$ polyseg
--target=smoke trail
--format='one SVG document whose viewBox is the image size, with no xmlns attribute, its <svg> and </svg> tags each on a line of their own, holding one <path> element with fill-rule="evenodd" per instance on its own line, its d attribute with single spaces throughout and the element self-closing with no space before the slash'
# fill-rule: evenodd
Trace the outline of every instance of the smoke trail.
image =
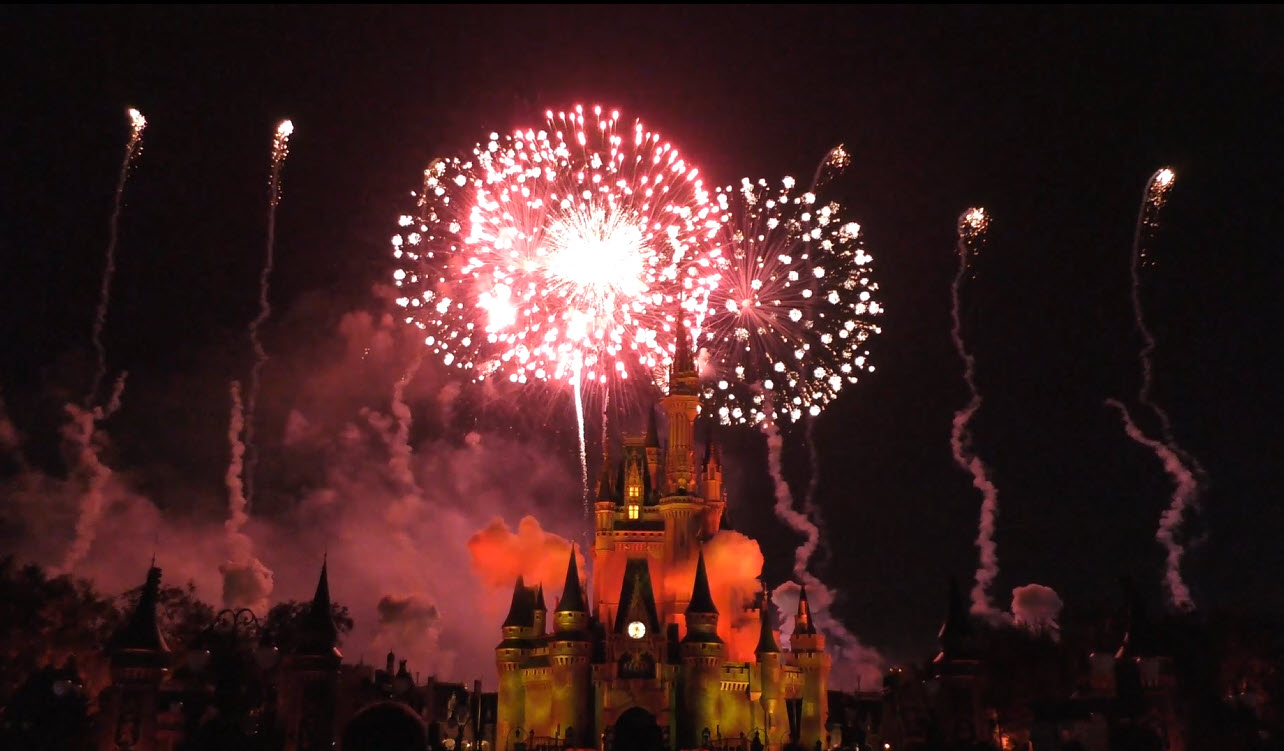
<svg viewBox="0 0 1284 751">
<path fill-rule="evenodd" d="M 820 536 L 818 527 L 804 514 L 794 509 L 792 495 L 782 473 L 782 450 L 783 440 L 778 427 L 769 419 L 763 423 L 768 450 L 768 468 L 774 484 L 775 503 L 773 509 L 776 515 L 794 531 L 804 535 L 805 539 L 795 553 L 794 573 L 798 576 L 806 575 L 807 566 L 819 543 Z"/>
<path fill-rule="evenodd" d="M 21 437 L 16 427 L 8 416 L 3 397 L 4 393 L 0 392 L 0 452 L 6 453 L 12 451 L 17 452 L 21 445 Z M 19 453 L 18 459 L 21 464 L 22 458 Z"/>
<path fill-rule="evenodd" d="M 1164 167 L 1153 173 L 1146 184 L 1139 210 L 1130 262 L 1130 297 L 1136 326 L 1144 342 L 1137 356 L 1143 373 L 1137 401 L 1152 413 L 1159 423 L 1162 440 L 1151 439 L 1137 426 L 1123 404 L 1110 399 L 1106 403 L 1119 409 L 1124 420 L 1125 432 L 1133 441 L 1152 450 L 1173 479 L 1175 486 L 1169 508 L 1162 513 L 1156 536 L 1166 550 L 1165 588 L 1174 607 L 1183 610 L 1193 610 L 1194 604 L 1180 574 L 1180 562 L 1185 550 L 1175 537 L 1186 509 L 1193 505 L 1198 495 L 1203 469 L 1199 462 L 1180 447 L 1174 437 L 1169 416 L 1152 398 L 1153 374 L 1152 356 L 1157 344 L 1146 324 L 1140 297 L 1140 268 L 1148 262 L 1146 248 L 1147 230 L 1157 229 L 1159 212 L 1175 179 L 1174 170 Z"/>
<path fill-rule="evenodd" d="M 246 402 L 245 433 L 246 458 L 244 472 L 244 484 L 247 509 L 253 503 L 253 482 L 257 458 L 255 442 L 255 421 L 262 369 L 267 359 L 267 354 L 259 338 L 259 329 L 271 314 L 269 299 L 269 282 L 274 264 L 274 252 L 276 209 L 280 199 L 280 184 L 282 168 L 288 153 L 289 139 L 294 130 L 291 120 L 285 120 L 278 124 L 273 143 L 269 188 L 269 205 L 267 217 L 267 236 L 265 254 L 265 262 L 260 275 L 259 313 L 249 326 L 249 333 L 255 358 L 251 372 Z"/>
<path fill-rule="evenodd" d="M 111 469 L 102 463 L 98 455 L 98 447 L 94 441 L 97 425 L 120 409 L 127 373 L 121 373 L 115 383 L 109 402 L 105 407 L 83 408 L 73 404 L 64 405 L 70 419 L 61 432 L 74 455 L 73 474 L 83 476 L 86 487 L 80 501 L 80 508 L 73 541 L 56 573 L 71 573 L 88 553 L 94 541 L 106 507 L 106 487 L 112 475 Z"/>
<path fill-rule="evenodd" d="M 373 411 L 366 412 L 367 420 L 389 447 L 390 457 L 388 463 L 390 477 L 396 485 L 395 501 L 391 503 L 387 512 L 388 521 L 401 527 L 409 523 L 422 505 L 423 492 L 418 484 L 413 471 L 413 451 L 409 437 L 412 420 L 411 410 L 405 398 L 405 390 L 418 373 L 423 361 L 423 350 L 417 347 L 415 356 L 394 385 L 390 410 L 394 424 L 389 424 L 387 419 Z M 409 537 L 404 541 L 409 544 Z"/>
<path fill-rule="evenodd" d="M 1166 572 L 1164 582 L 1171 603 L 1180 610 L 1187 611 L 1194 609 L 1194 603 L 1180 573 L 1180 563 L 1185 550 L 1175 537 L 1185 512 L 1194 502 L 1198 494 L 1199 484 L 1194 474 L 1184 463 L 1176 450 L 1163 442 L 1146 436 L 1136 425 L 1126 407 L 1118 400 L 1110 399 L 1105 403 L 1119 410 L 1124 422 L 1124 428 L 1130 439 L 1154 452 L 1175 484 L 1170 506 L 1162 514 L 1156 538 L 1166 549 Z"/>
<path fill-rule="evenodd" d="M 97 392 L 106 373 L 106 354 L 102 339 L 109 302 L 111 282 L 115 269 L 115 253 L 118 237 L 118 226 L 123 200 L 123 194 L 130 168 L 140 151 L 141 140 L 146 124 L 146 119 L 139 110 L 130 108 L 127 112 L 131 122 L 131 134 L 126 146 L 118 178 L 111 217 L 109 223 L 109 239 L 105 254 L 105 261 L 100 291 L 100 298 L 92 331 L 92 340 L 97 356 L 97 365 L 93 380 L 84 404 L 86 410 L 94 403 Z"/>
<path fill-rule="evenodd" d="M 956 350 L 964 365 L 963 377 L 970 396 L 968 404 L 955 413 L 952 423 L 951 448 L 956 464 L 972 476 L 973 486 L 983 494 L 976 544 L 979 550 L 979 563 L 971 596 L 971 612 L 994 618 L 1001 612 L 993 604 L 989 590 L 998 573 L 998 561 L 994 537 L 998 505 L 997 488 L 989 478 L 987 467 L 972 450 L 969 424 L 982 402 L 975 380 L 974 358 L 967 350 L 963 339 L 960 310 L 960 288 L 968 268 L 969 255 L 988 227 L 989 219 L 983 208 L 971 208 L 959 217 L 957 229 L 959 265 L 951 286 L 951 337 Z"/>
<path fill-rule="evenodd" d="M 245 445 L 240 438 L 245 424 L 239 381 L 233 381 L 230 387 L 231 406 L 228 433 L 230 459 L 225 478 L 228 494 L 229 516 L 224 526 L 227 534 L 228 560 L 218 568 L 223 577 L 223 603 L 228 608 L 247 608 L 262 615 L 268 607 L 268 597 L 274 586 L 273 572 L 254 556 L 252 540 L 242 531 L 249 519 L 243 480 Z"/>
</svg>

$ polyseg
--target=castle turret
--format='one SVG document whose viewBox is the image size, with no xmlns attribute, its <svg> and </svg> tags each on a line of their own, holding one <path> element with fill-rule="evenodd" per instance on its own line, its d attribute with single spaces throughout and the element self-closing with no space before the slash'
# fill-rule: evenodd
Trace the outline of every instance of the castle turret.
<svg viewBox="0 0 1284 751">
<path fill-rule="evenodd" d="M 659 477 L 660 451 L 660 445 L 654 405 L 647 408 L 647 425 L 643 444 L 649 478 L 650 487 L 657 488 L 661 486 L 663 478 Z"/>
<path fill-rule="evenodd" d="M 1186 751 L 1186 729 L 1178 717 L 1176 707 L 1176 683 L 1171 652 L 1165 646 L 1159 630 L 1150 618 L 1140 593 L 1131 581 L 1125 579 L 1124 586 L 1125 606 L 1122 618 L 1125 632 L 1115 660 L 1115 684 L 1121 712 L 1134 718 L 1148 715 L 1157 719 L 1166 748 L 1175 751 Z"/>
<path fill-rule="evenodd" d="M 336 734 L 335 724 L 339 668 L 342 657 L 338 649 L 338 632 L 334 622 L 328 582 L 327 564 L 323 562 L 316 591 L 305 615 L 297 648 L 283 662 L 280 697 L 286 751 L 327 748 L 334 746 Z"/>
<path fill-rule="evenodd" d="M 137 603 L 125 625 L 114 635 L 108 647 L 112 684 L 99 700 L 104 719 L 98 747 L 104 751 L 125 748 L 141 751 L 154 751 L 159 748 L 157 741 L 158 690 L 168 671 L 170 652 L 159 628 L 156 614 L 162 571 L 153 565 L 148 572 L 147 579 Z"/>
<path fill-rule="evenodd" d="M 828 705 L 828 679 L 831 668 L 830 656 L 825 652 L 825 638 L 816 628 L 812 618 L 805 585 L 800 588 L 799 601 L 789 647 L 795 658 L 795 664 L 803 671 L 803 683 L 799 724 L 799 742 L 802 748 L 812 748 L 816 743 L 824 740 Z"/>
<path fill-rule="evenodd" d="M 714 439 L 712 425 L 709 425 L 704 458 L 702 469 L 704 507 L 702 536 L 704 540 L 708 540 L 719 531 L 725 506 L 723 487 L 723 473 L 720 450 Z"/>
<path fill-rule="evenodd" d="M 760 680 L 761 694 L 760 702 L 764 727 L 768 744 L 783 741 L 788 735 L 788 721 L 779 710 L 784 706 L 782 687 L 783 677 L 782 656 L 775 637 L 771 613 L 772 605 L 769 592 L 764 583 L 761 595 L 760 624 L 760 636 L 755 652 Z"/>
<path fill-rule="evenodd" d="M 502 625 L 503 639 L 496 648 L 496 659 L 499 681 L 497 701 L 497 715 L 496 738 L 506 738 L 517 728 L 524 724 L 525 691 L 522 681 L 521 666 L 527 652 L 535 643 L 527 637 L 533 620 L 533 604 L 530 591 L 525 585 L 523 578 L 519 575 L 516 581 L 509 611 Z"/>
<path fill-rule="evenodd" d="M 702 549 L 698 554 L 694 586 L 685 612 L 686 632 L 680 646 L 684 690 L 682 699 L 685 711 L 680 715 L 679 735 L 682 748 L 697 748 L 702 741 L 701 735 L 704 729 L 717 727 L 719 723 L 717 703 L 720 691 L 719 668 L 723 653 L 723 640 L 716 634 L 719 615 L 712 598 Z"/>
<path fill-rule="evenodd" d="M 556 607 L 554 618 L 554 632 L 551 636 L 549 654 L 551 667 L 552 721 L 563 730 L 563 737 L 569 746 L 591 738 L 593 698 L 591 676 L 591 638 L 588 630 L 589 618 L 579 577 L 575 551 L 572 549 L 562 595 Z"/>
</svg>

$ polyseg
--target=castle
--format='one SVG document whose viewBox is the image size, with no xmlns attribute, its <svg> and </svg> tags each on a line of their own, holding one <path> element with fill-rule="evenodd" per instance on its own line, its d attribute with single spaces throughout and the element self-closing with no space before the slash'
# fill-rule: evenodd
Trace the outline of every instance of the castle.
<svg viewBox="0 0 1284 751">
<path fill-rule="evenodd" d="M 591 589 L 581 581 L 574 551 L 570 556 L 563 593 L 549 622 L 542 582 L 531 586 L 518 577 L 496 655 L 499 678 L 496 750 L 548 745 L 577 748 L 781 748 L 789 743 L 810 749 L 825 741 L 829 661 L 824 638 L 813 625 L 805 590 L 801 594 L 789 651 L 780 650 L 765 590 L 756 603 L 740 604 L 757 611 L 760 635 L 751 660 L 733 660 L 725 636 L 729 613 L 719 613 L 709 586 L 720 574 L 706 568 L 702 547 L 721 527 L 725 501 L 719 452 L 710 438 L 698 462 L 693 437 L 699 403 L 697 374 L 684 330 L 678 325 L 678 345 L 667 395 L 659 401 L 667 423 L 667 441 L 662 447 L 652 409 L 645 435 L 625 437 L 619 462 L 605 458 L 596 499 Z"/>
</svg>

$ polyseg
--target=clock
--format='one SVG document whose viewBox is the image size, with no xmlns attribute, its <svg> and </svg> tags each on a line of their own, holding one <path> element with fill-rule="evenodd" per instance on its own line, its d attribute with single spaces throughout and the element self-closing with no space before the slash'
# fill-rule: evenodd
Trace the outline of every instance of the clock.
<svg viewBox="0 0 1284 751">
<path fill-rule="evenodd" d="M 633 621 L 627 625 L 627 633 L 630 638 L 637 639 L 643 638 L 646 634 L 646 627 L 641 621 Z"/>
</svg>

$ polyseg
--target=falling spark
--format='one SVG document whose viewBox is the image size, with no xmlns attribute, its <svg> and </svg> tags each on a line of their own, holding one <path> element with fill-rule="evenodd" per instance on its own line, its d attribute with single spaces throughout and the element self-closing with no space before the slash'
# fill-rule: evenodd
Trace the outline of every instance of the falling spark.
<svg viewBox="0 0 1284 751">
<path fill-rule="evenodd" d="M 869 337 L 881 331 L 875 320 L 883 311 L 872 276 L 872 256 L 863 249 L 859 224 L 846 218 L 841 204 L 822 198 L 822 191 L 850 160 L 842 146 L 833 149 L 818 167 L 811 183 L 803 187 L 788 177 L 777 187 L 743 178 L 739 187 L 718 190 L 718 203 L 724 214 L 725 271 L 710 300 L 708 322 L 699 340 L 707 353 L 703 399 L 722 424 L 759 424 L 768 419 L 780 424 L 817 416 L 845 387 L 857 383 L 860 372 L 874 370 L 865 346 Z"/>
<path fill-rule="evenodd" d="M 101 461 L 95 440 L 98 424 L 120 410 L 127 374 L 123 372 L 117 377 L 108 405 L 87 409 L 71 404 L 64 406 L 71 419 L 62 431 L 64 438 L 74 451 L 74 474 L 84 476 L 86 486 L 82 497 L 73 541 L 61 565 L 57 570 L 59 574 L 72 573 L 77 565 L 87 556 L 95 540 L 98 526 L 106 510 L 107 503 L 106 488 L 112 474 L 112 470 Z"/>
<path fill-rule="evenodd" d="M 964 363 L 963 378 L 969 392 L 969 403 L 956 412 L 952 422 L 951 447 L 955 463 L 972 476 L 973 486 L 983 494 L 976 546 L 979 550 L 980 559 L 971 596 L 971 612 L 989 617 L 997 617 L 1000 612 L 992 602 L 990 587 L 998 573 L 998 560 L 994 538 L 998 504 L 997 488 L 991 480 L 986 466 L 973 450 L 969 423 L 981 406 L 982 400 L 975 382 L 975 362 L 965 345 L 962 330 L 960 307 L 960 288 L 969 267 L 969 257 L 975 254 L 988 228 L 989 218 L 983 208 L 971 208 L 960 216 L 957 228 L 957 251 L 959 255 L 959 265 L 951 286 L 951 337 L 957 353 Z"/>
<path fill-rule="evenodd" d="M 585 521 L 591 520 L 590 491 L 588 484 L 587 463 L 587 453 L 583 404 L 583 397 L 580 378 L 581 368 L 577 365 L 572 379 L 574 403 L 577 428 L 581 480 L 582 502 Z"/>
<path fill-rule="evenodd" d="M 1168 414 L 1152 399 L 1153 373 L 1152 357 L 1157 344 L 1145 321 L 1140 295 L 1142 266 L 1149 265 L 1146 244 L 1149 233 L 1158 228 L 1159 213 L 1175 180 L 1175 171 L 1165 167 L 1155 171 L 1147 182 L 1139 210 L 1131 256 L 1130 273 L 1131 283 L 1130 294 L 1135 324 L 1144 342 L 1137 356 L 1143 373 L 1137 401 L 1152 413 L 1158 421 L 1162 440 L 1151 439 L 1137 426 L 1123 404 L 1115 400 L 1107 400 L 1108 404 L 1119 409 L 1124 420 L 1125 432 L 1132 440 L 1154 452 L 1174 482 L 1174 489 L 1170 505 L 1162 514 L 1156 536 L 1166 551 L 1165 587 L 1173 606 L 1182 610 L 1194 610 L 1194 603 L 1181 577 L 1180 565 L 1184 550 L 1177 538 L 1177 533 L 1185 513 L 1197 500 L 1203 468 L 1195 458 L 1184 451 L 1176 442 Z"/>
<path fill-rule="evenodd" d="M 115 250 L 117 245 L 119 219 L 122 208 L 124 190 L 131 166 L 140 152 L 143 132 L 146 126 L 146 119 L 139 110 L 130 108 L 128 112 L 131 124 L 131 131 L 119 173 L 109 225 L 109 239 L 105 254 L 105 261 L 100 290 L 100 297 L 92 331 L 92 340 L 97 356 L 97 368 L 84 405 L 87 410 L 93 404 L 102 380 L 106 374 L 106 355 L 102 337 L 109 304 L 111 284 L 115 269 Z"/>
<path fill-rule="evenodd" d="M 276 211 L 281 191 L 281 172 L 288 153 L 289 139 L 294 129 L 292 121 L 285 120 L 278 124 L 273 143 L 269 185 L 269 208 L 267 214 L 267 234 L 264 264 L 261 271 L 259 283 L 259 313 L 249 326 L 249 333 L 255 358 L 251 371 L 245 411 L 245 437 L 246 455 L 244 477 L 246 507 L 252 506 L 255 468 L 257 463 L 257 448 L 255 442 L 255 426 L 261 373 L 268 356 L 259 337 L 259 329 L 267 320 L 271 313 L 269 298 L 269 281 L 274 267 L 274 254 Z"/>
<path fill-rule="evenodd" d="M 1180 568 L 1184 549 L 1176 537 L 1186 511 L 1198 499 L 1199 483 L 1195 475 L 1183 462 L 1179 452 L 1164 442 L 1148 437 L 1138 428 L 1125 406 L 1117 400 L 1110 399 L 1105 403 L 1119 410 L 1124 423 L 1125 432 L 1133 441 L 1151 450 L 1162 463 L 1175 485 L 1170 506 L 1162 513 L 1156 538 L 1164 546 L 1166 553 L 1166 569 L 1164 583 L 1170 601 L 1178 610 L 1189 611 L 1194 610 L 1194 604 L 1187 586 L 1182 578 Z"/>
</svg>

